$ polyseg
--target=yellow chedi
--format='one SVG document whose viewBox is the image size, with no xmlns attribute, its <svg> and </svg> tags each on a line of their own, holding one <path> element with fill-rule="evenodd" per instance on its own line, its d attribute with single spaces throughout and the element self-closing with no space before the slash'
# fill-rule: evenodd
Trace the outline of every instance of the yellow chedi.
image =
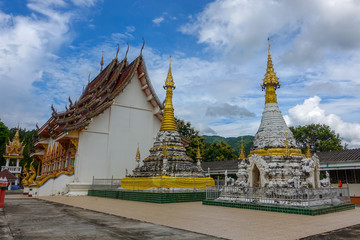
<svg viewBox="0 0 360 240">
<path fill-rule="evenodd" d="M 170 58 L 169 68 L 167 78 L 164 87 L 165 90 L 166 88 L 166 95 L 165 104 L 163 112 L 163 118 L 160 130 L 161 131 L 169 130 L 170 131 L 176 131 L 178 130 L 175 122 L 174 111 L 173 102 L 172 104 L 173 89 L 175 89 L 175 85 L 173 79 L 171 69 L 171 60 Z"/>
<path fill-rule="evenodd" d="M 143 165 L 134 169 L 132 176 L 127 176 L 121 180 L 121 187 L 125 189 L 139 190 L 154 189 L 206 189 L 207 186 L 214 186 L 214 180 L 210 177 L 206 177 L 201 167 L 201 157 L 199 148 L 197 155 L 197 164 L 195 165 L 192 159 L 186 155 L 186 150 L 183 145 L 175 120 L 174 113 L 174 108 L 172 102 L 173 90 L 175 86 L 171 70 L 171 61 L 170 59 L 169 69 L 164 86 L 166 90 L 166 96 L 163 114 L 163 118 L 160 130 L 157 135 L 152 148 L 150 148 L 150 155 L 143 160 Z"/>
</svg>

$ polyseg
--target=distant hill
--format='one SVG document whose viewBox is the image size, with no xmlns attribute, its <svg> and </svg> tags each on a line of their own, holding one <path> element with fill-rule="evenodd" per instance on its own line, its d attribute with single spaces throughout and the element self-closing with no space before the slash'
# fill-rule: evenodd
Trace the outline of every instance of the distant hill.
<svg viewBox="0 0 360 240">
<path fill-rule="evenodd" d="M 220 143 L 222 139 L 223 140 L 228 144 L 229 144 L 232 149 L 234 149 L 236 154 L 238 155 L 240 149 L 241 143 L 241 136 L 237 137 L 229 137 L 227 138 L 219 136 L 211 136 L 203 135 L 204 138 L 205 136 L 205 142 L 208 143 L 214 143 L 212 142 Z M 252 147 L 254 136 L 252 136 L 246 135 L 248 136 L 243 136 L 244 148 L 244 149 L 246 156 L 249 155 L 251 147 Z"/>
</svg>

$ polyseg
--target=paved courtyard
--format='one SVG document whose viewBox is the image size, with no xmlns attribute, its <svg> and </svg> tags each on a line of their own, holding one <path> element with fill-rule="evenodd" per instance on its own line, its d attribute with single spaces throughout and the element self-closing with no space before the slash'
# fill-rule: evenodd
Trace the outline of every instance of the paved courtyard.
<svg viewBox="0 0 360 240">
<path fill-rule="evenodd" d="M 22 239 L 26 240 L 35 239 L 72 239 L 80 240 L 99 239 L 103 240 L 118 239 L 172 239 L 176 240 L 189 239 L 198 239 L 202 240 L 213 239 L 220 239 L 218 238 L 192 232 L 144 222 L 126 218 L 83 209 L 57 203 L 36 199 L 19 199 L 11 198 L 6 201 L 5 209 L 0 212 L 0 239 Z"/>
<path fill-rule="evenodd" d="M 35 198 L 21 198 L 8 196 L 5 203 L 4 212 L 1 212 L 0 233 L 0 239 L 48 239 L 50 235 L 52 239 L 216 239 L 220 238 L 235 239 L 357 239 L 360 231 L 360 208 L 348 211 L 317 216 L 309 216 L 269 212 L 202 205 L 200 202 L 186 203 L 162 204 L 146 203 L 86 196 L 72 197 L 58 196 Z M 3 238 L 12 234 L 14 238 Z"/>
</svg>

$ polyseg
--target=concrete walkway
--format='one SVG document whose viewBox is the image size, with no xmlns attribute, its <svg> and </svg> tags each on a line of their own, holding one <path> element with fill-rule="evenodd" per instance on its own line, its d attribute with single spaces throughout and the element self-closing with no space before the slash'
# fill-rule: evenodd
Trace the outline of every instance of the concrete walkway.
<svg viewBox="0 0 360 240">
<path fill-rule="evenodd" d="M 154 239 L 165 240 L 169 239 L 176 240 L 191 240 L 195 239 L 204 240 L 217 240 L 218 238 L 207 235 L 192 232 L 168 227 L 131 219 L 92 211 L 52 202 L 31 198 L 7 198 L 4 210 L 0 212 L 0 239 L 15 240 L 47 239 L 56 240 L 72 239 L 77 240 L 101 240 L 130 239 L 134 240 L 138 239 L 147 240 Z"/>
<path fill-rule="evenodd" d="M 85 196 L 74 197 L 58 196 L 40 197 L 40 199 L 83 208 L 147 222 L 186 230 L 224 238 L 233 239 L 296 239 L 330 231 L 358 224 L 360 224 L 360 208 L 342 212 L 316 216 L 309 216 L 290 214 L 231 208 L 201 205 L 201 202 L 185 203 L 162 204 L 146 203 L 104 198 Z"/>
</svg>

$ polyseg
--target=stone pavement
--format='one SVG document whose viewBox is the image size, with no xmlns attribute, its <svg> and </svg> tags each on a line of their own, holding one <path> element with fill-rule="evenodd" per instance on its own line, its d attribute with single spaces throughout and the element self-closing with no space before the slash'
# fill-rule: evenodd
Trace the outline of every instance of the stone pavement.
<svg viewBox="0 0 360 240">
<path fill-rule="evenodd" d="M 11 197 L 6 199 L 4 211 L 0 211 L 0 239 L 22 239 L 26 240 L 37 239 L 53 239 L 51 240 L 64 239 L 88 240 L 95 239 L 107 240 L 114 239 L 172 239 L 176 240 L 185 239 L 196 239 L 205 240 L 218 238 L 201 234 L 163 226 L 117 216 L 82 209 L 53 202 L 48 202 L 43 200 L 28 198 L 29 199 Z"/>
<path fill-rule="evenodd" d="M 333 239 L 340 240 L 347 240 L 351 239 L 358 240 L 360 237 L 360 224 L 358 225 L 356 225 L 340 229 L 324 233 L 307 237 L 303 238 L 300 239 L 302 240 L 335 240 Z"/>
<path fill-rule="evenodd" d="M 310 216 L 270 212 L 202 205 L 201 202 L 161 204 L 137 202 L 86 196 L 73 197 L 59 196 L 54 196 L 50 197 L 40 197 L 42 199 L 111 214 L 156 224 L 167 226 L 219 237 L 231 239 L 297 239 L 343 228 L 358 224 L 360 224 L 360 208 L 347 211 L 316 216 Z"/>
</svg>

